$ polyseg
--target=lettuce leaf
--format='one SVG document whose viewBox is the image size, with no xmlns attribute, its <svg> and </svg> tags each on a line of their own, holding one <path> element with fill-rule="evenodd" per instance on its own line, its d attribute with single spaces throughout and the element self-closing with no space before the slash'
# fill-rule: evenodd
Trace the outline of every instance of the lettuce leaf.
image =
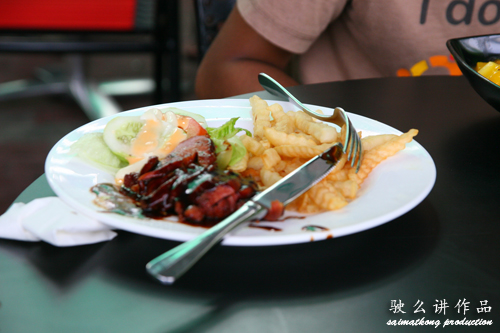
<svg viewBox="0 0 500 333">
<path fill-rule="evenodd" d="M 236 117 L 231 119 L 221 126 L 216 128 L 208 127 L 207 131 L 215 145 L 217 157 L 217 163 L 220 168 L 224 169 L 237 163 L 246 155 L 247 151 L 240 139 L 235 135 L 243 130 L 247 135 L 252 136 L 251 132 L 245 129 L 234 127 L 239 117 Z"/>
</svg>

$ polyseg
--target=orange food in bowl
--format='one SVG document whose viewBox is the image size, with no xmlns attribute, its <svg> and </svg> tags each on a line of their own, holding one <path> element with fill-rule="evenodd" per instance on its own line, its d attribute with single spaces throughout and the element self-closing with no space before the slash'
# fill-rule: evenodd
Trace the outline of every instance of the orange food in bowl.
<svg viewBox="0 0 500 333">
<path fill-rule="evenodd" d="M 500 85 L 500 59 L 495 60 L 487 62 L 479 62 L 477 63 L 475 68 L 474 69 L 480 74 L 493 82 L 498 85 Z"/>
</svg>

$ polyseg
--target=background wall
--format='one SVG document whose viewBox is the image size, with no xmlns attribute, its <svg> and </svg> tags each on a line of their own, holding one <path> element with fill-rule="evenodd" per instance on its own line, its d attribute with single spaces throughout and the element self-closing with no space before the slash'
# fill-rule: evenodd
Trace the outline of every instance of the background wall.
<svg viewBox="0 0 500 333">
<path fill-rule="evenodd" d="M 44 173 L 44 162 L 49 151 L 58 140 L 74 129 L 89 121 L 73 100 L 66 96 L 44 96 L 0 102 L 0 215 L 4 212 L 18 195 L 30 184 Z M 89 75 L 99 81 L 109 79 L 150 77 L 152 68 L 149 55 L 100 55 L 89 57 L 91 71 Z M 182 60 L 181 72 L 182 78 L 182 100 L 194 100 L 193 84 L 197 66 L 196 53 L 196 34 L 193 5 L 191 1 L 180 1 Z M 0 83 L 31 77 L 36 68 L 52 65 L 61 61 L 61 57 L 48 55 L 0 54 Z M 125 110 L 150 105 L 152 100 L 148 95 L 116 98 L 120 105 Z"/>
</svg>

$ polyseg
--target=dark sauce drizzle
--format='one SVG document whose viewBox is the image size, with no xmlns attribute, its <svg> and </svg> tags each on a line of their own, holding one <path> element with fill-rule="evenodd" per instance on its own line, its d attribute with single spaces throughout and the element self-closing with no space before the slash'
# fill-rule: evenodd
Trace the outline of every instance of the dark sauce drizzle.
<svg viewBox="0 0 500 333">
<path fill-rule="evenodd" d="M 280 228 L 275 227 L 271 226 L 266 226 L 260 225 L 253 223 L 252 222 L 249 226 L 250 228 L 254 228 L 261 229 L 274 232 L 278 232 L 283 230 Z"/>
</svg>

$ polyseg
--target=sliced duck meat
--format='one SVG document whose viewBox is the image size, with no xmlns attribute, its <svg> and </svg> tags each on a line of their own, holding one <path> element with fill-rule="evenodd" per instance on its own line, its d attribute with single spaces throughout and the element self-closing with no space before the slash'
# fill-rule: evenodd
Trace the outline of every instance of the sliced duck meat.
<svg viewBox="0 0 500 333">
<path fill-rule="evenodd" d="M 121 192 L 134 199 L 142 209 L 144 215 L 154 218 L 160 218 L 176 214 L 181 222 L 208 227 L 213 225 L 230 215 L 240 207 L 250 198 L 257 193 L 257 186 L 252 180 L 244 178 L 235 172 L 217 169 L 215 150 L 212 141 L 206 136 L 195 136 L 180 143 L 173 152 L 160 161 L 157 157 L 151 157 L 139 173 L 133 173 L 125 176 Z"/>
</svg>

